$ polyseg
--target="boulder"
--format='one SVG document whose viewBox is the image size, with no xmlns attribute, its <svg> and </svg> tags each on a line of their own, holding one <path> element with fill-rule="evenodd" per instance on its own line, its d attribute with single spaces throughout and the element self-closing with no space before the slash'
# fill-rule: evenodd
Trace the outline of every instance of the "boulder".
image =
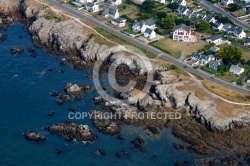
<svg viewBox="0 0 250 166">
<path fill-rule="evenodd" d="M 22 135 L 24 135 L 24 136 L 27 140 L 38 141 L 43 141 L 47 139 L 45 136 L 39 133 L 37 133 L 33 131 L 30 131 L 28 132 Z"/>
</svg>

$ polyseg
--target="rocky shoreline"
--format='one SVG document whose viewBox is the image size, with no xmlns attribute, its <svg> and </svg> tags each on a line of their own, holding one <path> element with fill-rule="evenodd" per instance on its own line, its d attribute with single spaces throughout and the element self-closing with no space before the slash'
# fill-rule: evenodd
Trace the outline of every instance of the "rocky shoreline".
<svg viewBox="0 0 250 166">
<path fill-rule="evenodd" d="M 218 106 L 213 101 L 209 101 L 193 91 L 179 89 L 185 87 L 185 81 L 177 81 L 187 77 L 177 77 L 170 71 L 166 71 L 166 68 L 160 68 L 149 71 L 140 62 L 136 61 L 136 57 L 121 49 L 121 47 L 112 47 L 102 44 L 98 44 L 95 40 L 95 35 L 84 29 L 80 24 L 73 20 L 67 20 L 61 15 L 53 15 L 54 13 L 45 6 L 30 0 L 19 1 L 15 0 L 9 1 L 5 0 L 0 2 L 0 26 L 2 28 L 6 28 L 15 22 L 20 21 L 24 23 L 26 28 L 31 35 L 36 46 L 44 47 L 51 52 L 62 56 L 61 64 L 73 64 L 74 68 L 78 69 L 82 69 L 93 64 L 97 60 L 103 60 L 107 62 L 124 62 L 128 66 L 132 66 L 132 72 L 128 72 L 127 68 L 121 66 L 117 77 L 125 81 L 131 78 L 135 78 L 139 83 L 136 89 L 140 90 L 143 85 L 144 76 L 150 72 L 154 74 L 154 80 L 149 91 L 142 100 L 136 99 L 137 90 L 124 93 L 115 94 L 122 99 L 129 99 L 130 105 L 122 105 L 119 103 L 105 102 L 103 112 L 111 113 L 115 112 L 122 116 L 119 120 L 105 119 L 100 118 L 101 111 L 91 110 L 95 115 L 92 121 L 95 127 L 101 132 L 112 135 L 118 134 L 122 129 L 122 124 L 141 125 L 145 126 L 145 132 L 152 136 L 160 134 L 158 128 L 172 128 L 172 134 L 188 143 L 189 147 L 184 147 L 197 154 L 213 156 L 213 159 L 208 158 L 197 160 L 197 164 L 205 165 L 218 164 L 233 165 L 238 164 L 242 165 L 250 164 L 249 154 L 250 144 L 250 111 L 244 111 L 234 116 L 224 116 L 218 110 Z M 63 137 L 69 141 L 75 140 L 80 141 L 93 141 L 97 139 L 97 135 L 85 125 L 80 125 L 73 122 L 67 122 L 51 126 L 46 129 L 51 132 Z M 62 95 L 55 91 L 50 94 L 57 97 L 59 106 L 68 100 L 83 98 L 84 87 L 73 84 L 67 84 L 65 88 L 66 95 Z M 183 116 L 180 120 L 162 119 L 158 120 L 152 119 L 137 119 L 132 116 L 128 116 L 130 112 L 137 113 L 149 113 L 160 112 L 164 113 L 177 112 Z M 144 140 L 138 136 L 132 143 L 137 150 L 143 151 Z M 26 139 L 35 140 L 46 140 L 41 135 L 31 132 L 29 132 L 24 135 Z M 49 13 L 52 19 L 46 19 Z M 103 72 L 107 71 L 104 65 Z M 102 101 L 101 97 L 96 99 Z M 222 155 L 226 157 L 215 157 Z M 77 110 L 72 108 L 68 110 Z M 6 1 L 5 5 L 1 4 Z M 175 145 L 178 148 L 182 147 Z M 105 153 L 101 151 L 102 155 Z"/>
</svg>

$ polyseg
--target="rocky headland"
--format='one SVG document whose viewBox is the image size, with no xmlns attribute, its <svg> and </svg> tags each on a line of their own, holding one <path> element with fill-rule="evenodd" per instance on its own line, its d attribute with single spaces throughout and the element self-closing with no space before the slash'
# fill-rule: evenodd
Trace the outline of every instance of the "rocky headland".
<svg viewBox="0 0 250 166">
<path fill-rule="evenodd" d="M 116 76 L 123 80 L 127 80 L 133 78 L 140 82 L 136 89 L 114 95 L 121 99 L 128 99 L 129 104 L 125 104 L 109 101 L 105 102 L 104 107 L 102 112 L 113 113 L 118 113 L 122 116 L 117 120 L 100 118 L 101 111 L 91 111 L 97 116 L 93 116 L 92 121 L 98 130 L 106 134 L 114 135 L 120 132 L 124 123 L 129 124 L 145 126 L 145 132 L 152 136 L 160 134 L 158 128 L 163 128 L 167 127 L 172 128 L 172 134 L 181 139 L 189 144 L 188 149 L 196 153 L 210 156 L 204 160 L 196 161 L 208 165 L 212 163 L 223 163 L 224 160 L 229 158 L 238 164 L 245 165 L 250 164 L 249 160 L 250 138 L 250 115 L 249 106 L 240 106 L 227 103 L 205 91 L 203 86 L 195 79 L 166 68 L 154 64 L 154 68 L 147 68 L 138 60 L 137 56 L 125 48 L 121 46 L 112 47 L 108 41 L 106 44 L 100 43 L 96 40 L 99 36 L 76 21 L 68 18 L 39 3 L 29 0 L 17 1 L 19 0 L 2 0 L 0 3 L 0 27 L 7 27 L 13 23 L 21 20 L 32 36 L 34 43 L 38 46 L 61 56 L 63 64 L 72 64 L 77 69 L 82 69 L 93 64 L 96 60 L 102 60 L 108 63 L 122 63 L 126 66 L 130 66 L 130 72 L 127 72 L 126 67 L 121 66 L 119 71 L 124 71 Z M 65 138 L 70 141 L 74 140 L 81 141 L 92 141 L 97 139 L 96 134 L 85 125 L 79 125 L 73 122 L 67 122 L 61 124 L 50 126 L 48 130 Z M 58 104 L 62 104 L 69 99 L 82 98 L 84 88 L 70 84 L 65 87 L 66 95 L 61 95 L 54 91 L 51 95 L 59 97 Z M 146 114 L 160 112 L 164 114 L 177 113 L 182 114 L 180 119 L 163 118 L 161 119 L 148 118 L 140 119 L 133 117 L 131 113 L 139 113 Z M 144 84 L 143 79 L 148 73 L 152 73 L 154 79 L 148 92 L 141 99 L 138 93 Z M 132 141 L 135 148 L 143 152 L 144 140 L 139 137 Z M 34 136 L 34 133 L 30 133 L 29 135 Z"/>
</svg>

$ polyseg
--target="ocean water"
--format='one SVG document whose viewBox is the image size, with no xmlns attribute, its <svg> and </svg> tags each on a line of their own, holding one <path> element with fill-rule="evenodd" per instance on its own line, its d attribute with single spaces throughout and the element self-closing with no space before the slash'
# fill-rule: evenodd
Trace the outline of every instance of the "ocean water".
<svg viewBox="0 0 250 166">
<path fill-rule="evenodd" d="M 70 101 L 61 106 L 57 106 L 56 99 L 48 94 L 53 90 L 57 90 L 62 93 L 65 85 L 69 82 L 80 84 L 93 84 L 91 80 L 87 78 L 86 73 L 89 69 L 78 71 L 69 66 L 61 65 L 58 57 L 51 55 L 33 46 L 30 35 L 23 29 L 21 24 L 15 24 L 5 31 L 0 29 L 0 33 L 9 35 L 5 41 L 0 42 L 0 129 L 1 133 L 0 140 L 0 166 L 20 166 L 24 165 L 49 166 L 88 166 L 100 166 L 117 166 L 121 165 L 132 166 L 172 165 L 177 162 L 189 161 L 190 165 L 194 165 L 194 158 L 200 157 L 186 150 L 179 152 L 172 145 L 174 142 L 184 144 L 184 143 L 172 136 L 169 129 L 161 130 L 161 134 L 156 137 L 150 137 L 146 135 L 141 127 L 127 126 L 123 126 L 123 130 L 121 134 L 124 140 L 120 141 L 113 136 L 104 135 L 96 130 L 89 119 L 80 120 L 76 121 L 88 125 L 98 134 L 99 138 L 94 142 L 86 144 L 82 144 L 75 142 L 69 143 L 62 138 L 50 133 L 42 128 L 57 123 L 68 121 L 68 106 L 75 105 L 79 111 L 88 111 L 100 108 L 92 103 L 92 98 L 99 95 L 93 90 L 89 93 L 80 101 Z M 48 140 L 40 142 L 27 141 L 21 134 L 31 130 L 37 131 L 47 136 Z M 138 152 L 130 142 L 140 134 L 146 141 L 144 152 Z M 15 56 L 11 56 L 10 49 L 13 47 L 21 47 L 26 49 L 21 55 Z M 26 47 L 31 47 L 35 48 L 38 55 L 36 58 L 31 57 Z M 106 156 L 101 157 L 95 153 L 99 148 L 103 148 L 106 152 Z M 121 153 L 121 158 L 115 158 L 115 152 L 128 151 L 128 157 Z M 55 111 L 54 117 L 46 116 L 51 110 Z M 59 155 L 56 154 L 57 148 L 63 152 Z M 60 73 L 59 69 L 63 69 L 66 73 Z M 47 70 L 53 68 L 52 72 Z"/>
</svg>

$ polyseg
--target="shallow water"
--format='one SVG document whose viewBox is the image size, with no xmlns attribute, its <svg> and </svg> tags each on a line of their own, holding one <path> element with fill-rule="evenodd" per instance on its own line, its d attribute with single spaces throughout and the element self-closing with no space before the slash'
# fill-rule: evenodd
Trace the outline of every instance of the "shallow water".
<svg viewBox="0 0 250 166">
<path fill-rule="evenodd" d="M 69 120 L 67 107 L 73 105 L 77 106 L 78 111 L 89 111 L 93 109 L 101 109 L 92 103 L 92 98 L 99 95 L 93 90 L 89 93 L 80 101 L 70 101 L 61 106 L 57 106 L 56 99 L 48 94 L 53 90 L 57 90 L 62 93 L 65 85 L 69 82 L 80 84 L 92 84 L 91 80 L 87 79 L 86 75 L 86 71 L 92 69 L 86 69 L 83 71 L 78 71 L 69 66 L 61 65 L 58 57 L 46 54 L 46 52 L 34 47 L 29 34 L 23 30 L 21 24 L 15 24 L 6 31 L 0 30 L 0 32 L 8 35 L 6 40 L 0 43 L 0 109 L 1 113 L 0 120 L 0 129 L 1 133 L 0 142 L 0 166 L 29 165 L 51 165 L 55 166 L 60 165 L 70 166 L 87 165 L 126 165 L 131 166 L 150 165 L 173 165 L 174 162 L 189 161 L 193 166 L 193 158 L 198 157 L 187 150 L 180 152 L 172 147 L 172 142 L 183 143 L 172 136 L 169 129 L 162 130 L 160 135 L 154 138 L 147 136 L 140 127 L 125 126 L 121 134 L 124 140 L 120 141 L 115 138 L 117 136 L 109 136 L 98 132 L 88 118 L 77 122 L 89 125 L 97 134 L 99 137 L 97 141 L 87 144 L 81 144 L 74 142 L 70 143 L 59 137 L 49 133 L 41 128 L 57 123 Z M 45 134 L 48 140 L 39 143 L 27 141 L 22 134 L 23 133 L 32 130 Z M 145 152 L 139 152 L 134 149 L 130 141 L 140 134 L 146 141 Z M 21 47 L 26 49 L 21 55 L 13 57 L 9 51 L 14 47 Z M 31 46 L 35 48 L 38 54 L 36 58 L 31 57 L 30 54 L 26 48 Z M 103 148 L 106 152 L 106 157 L 100 157 L 95 153 L 99 148 Z M 127 151 L 129 155 L 124 155 L 119 159 L 115 157 L 115 152 L 121 152 L 122 150 Z M 52 111 L 56 111 L 54 117 L 48 117 L 47 114 Z M 56 155 L 56 149 L 63 150 L 61 155 Z M 60 73 L 59 69 L 63 69 L 66 73 Z M 49 68 L 53 68 L 53 72 L 48 71 Z"/>
</svg>

